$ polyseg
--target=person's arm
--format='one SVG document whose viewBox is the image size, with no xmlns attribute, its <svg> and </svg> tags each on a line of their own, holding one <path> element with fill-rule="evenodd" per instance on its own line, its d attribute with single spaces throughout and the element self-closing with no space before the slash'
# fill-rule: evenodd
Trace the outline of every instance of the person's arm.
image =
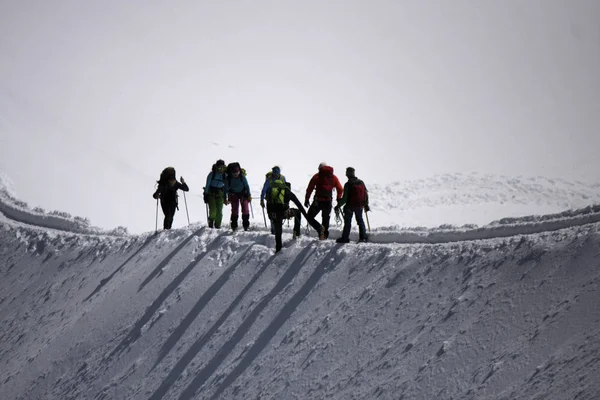
<svg viewBox="0 0 600 400">
<path fill-rule="evenodd" d="M 209 192 L 210 182 L 211 182 L 212 172 L 211 172 L 207 175 L 206 184 L 204 189 L 204 193 L 206 196 Z"/>
<path fill-rule="evenodd" d="M 261 202 L 263 202 L 267 192 L 269 186 L 269 179 L 267 178 L 264 183 L 263 188 L 261 192 L 261 196 L 260 198 Z"/>
<path fill-rule="evenodd" d="M 339 180 L 337 176 L 334 175 L 334 185 L 336 189 L 336 197 L 338 201 L 343 197 L 344 192 L 344 188 Z"/>
<path fill-rule="evenodd" d="M 176 190 L 179 189 L 180 189 L 183 191 L 189 191 L 189 188 L 183 177 L 180 177 L 180 181 L 182 182 L 176 182 Z"/>
<path fill-rule="evenodd" d="M 310 197 L 316 185 L 316 183 L 318 179 L 318 174 L 315 174 L 310 180 L 306 190 L 305 197 L 305 204 L 310 202 Z"/>
<path fill-rule="evenodd" d="M 251 194 L 249 184 L 246 177 L 247 176 L 241 175 L 242 176 L 242 180 L 244 187 L 245 192 L 246 191 L 248 199 L 249 198 L 251 198 Z"/>
<path fill-rule="evenodd" d="M 228 175 L 225 173 L 223 173 L 222 176 L 224 188 L 224 193 L 225 199 L 228 199 L 229 195 L 229 185 L 228 180 L 229 182 Z"/>
<path fill-rule="evenodd" d="M 340 208 L 344 206 L 347 203 L 348 199 L 348 194 L 349 188 L 350 186 L 348 182 L 344 185 L 343 190 L 343 195 L 341 199 L 338 202 L 336 206 L 336 208 Z"/>
</svg>

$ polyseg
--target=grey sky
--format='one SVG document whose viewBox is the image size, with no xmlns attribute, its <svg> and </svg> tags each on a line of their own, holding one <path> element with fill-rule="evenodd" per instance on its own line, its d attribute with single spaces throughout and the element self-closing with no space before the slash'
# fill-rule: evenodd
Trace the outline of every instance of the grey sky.
<svg viewBox="0 0 600 400">
<path fill-rule="evenodd" d="M 354 165 L 360 178 L 379 183 L 443 173 L 477 171 L 512 175 L 535 175 L 600 180 L 598 151 L 600 137 L 600 3 L 594 0 L 452 1 L 301 1 L 49 1 L 4 1 L 0 8 L 0 165 L 12 178 L 26 200 L 39 203 L 49 195 L 47 176 L 67 174 L 79 183 L 70 184 L 89 192 L 80 202 L 95 201 L 111 186 L 110 179 L 97 176 L 106 163 L 117 171 L 133 171 L 141 183 L 127 182 L 129 188 L 152 186 L 161 168 L 172 163 L 199 190 L 212 163 L 218 158 L 240 161 L 255 173 L 255 183 L 276 162 L 303 188 L 320 161 L 327 160 L 342 177 L 345 166 Z M 128 198 L 133 204 L 146 199 L 147 192 Z M 36 187 L 46 192 L 36 197 Z"/>
</svg>

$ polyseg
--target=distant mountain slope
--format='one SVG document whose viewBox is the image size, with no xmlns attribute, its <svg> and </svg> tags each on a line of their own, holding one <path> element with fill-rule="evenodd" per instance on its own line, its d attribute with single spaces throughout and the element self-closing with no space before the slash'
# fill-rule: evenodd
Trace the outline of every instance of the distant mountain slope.
<svg viewBox="0 0 600 400">
<path fill-rule="evenodd" d="M 540 177 L 511 177 L 473 173 L 471 174 L 453 174 L 434 176 L 427 179 L 414 180 L 381 185 L 377 184 L 369 185 L 372 208 L 373 212 L 370 216 L 372 226 L 435 227 L 443 224 L 460 225 L 466 224 L 485 225 L 502 218 L 557 213 L 567 210 L 582 208 L 594 204 L 600 204 L 600 183 L 571 182 L 566 180 Z"/>
</svg>

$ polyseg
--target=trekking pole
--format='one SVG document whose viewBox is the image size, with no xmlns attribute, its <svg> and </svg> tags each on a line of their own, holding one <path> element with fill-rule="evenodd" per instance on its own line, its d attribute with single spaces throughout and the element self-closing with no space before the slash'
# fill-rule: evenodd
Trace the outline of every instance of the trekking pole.
<svg viewBox="0 0 600 400">
<path fill-rule="evenodd" d="M 254 216 L 252 204 L 250 201 L 249 203 L 252 216 L 252 219 L 254 219 Z"/>
<path fill-rule="evenodd" d="M 209 218 L 209 210 L 208 205 L 209 204 L 205 203 L 206 208 L 207 222 L 208 224 Z"/>
<path fill-rule="evenodd" d="M 265 214 L 264 207 L 262 209 L 264 222 L 265 226 L 266 229 L 267 227 L 266 218 Z"/>
<path fill-rule="evenodd" d="M 365 215 L 367 223 L 368 229 L 370 232 L 370 225 L 368 216 L 368 212 L 366 211 L 365 210 Z"/>
<path fill-rule="evenodd" d="M 188 226 L 190 223 L 189 214 L 187 204 L 185 192 L 183 192 L 184 202 L 186 210 L 187 219 L 188 221 Z"/>
<path fill-rule="evenodd" d="M 155 233 L 157 233 L 157 229 L 158 215 L 159 200 L 157 197 L 156 201 L 157 199 L 156 206 L 156 216 L 155 229 Z"/>
</svg>

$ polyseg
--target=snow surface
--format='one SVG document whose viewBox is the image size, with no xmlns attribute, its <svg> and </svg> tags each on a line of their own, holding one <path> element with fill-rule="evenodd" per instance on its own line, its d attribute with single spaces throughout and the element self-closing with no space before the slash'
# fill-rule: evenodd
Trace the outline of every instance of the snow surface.
<svg viewBox="0 0 600 400">
<path fill-rule="evenodd" d="M 132 235 L 119 228 L 107 231 L 91 226 L 88 220 L 65 213 L 31 209 L 4 186 L 0 191 L 0 390 L 3 399 L 533 399 L 594 399 L 600 397 L 599 363 L 600 359 L 600 213 L 598 186 L 536 178 L 513 178 L 456 175 L 372 188 L 371 243 L 339 245 L 332 240 L 318 241 L 311 232 L 294 241 L 286 225 L 282 253 L 273 254 L 274 237 L 256 222 L 252 231 L 209 230 L 201 221 L 180 229 Z M 430 224 L 405 225 L 410 216 L 428 210 Z M 495 222 L 481 226 L 470 224 L 475 214 Z M 388 212 L 385 222 L 374 223 L 376 215 Z M 341 227 L 334 228 L 330 237 L 339 237 Z M 520 205 L 519 212 L 499 214 Z M 463 216 L 446 221 L 444 215 Z M 528 209 L 542 211 L 518 215 Z"/>
</svg>

